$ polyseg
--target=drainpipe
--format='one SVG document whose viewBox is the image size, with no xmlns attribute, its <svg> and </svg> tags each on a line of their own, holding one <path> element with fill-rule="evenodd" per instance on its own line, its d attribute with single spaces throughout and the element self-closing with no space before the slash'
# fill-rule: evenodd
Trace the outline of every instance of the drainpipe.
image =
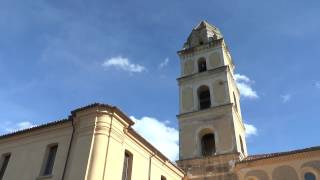
<svg viewBox="0 0 320 180">
<path fill-rule="evenodd" d="M 148 180 L 151 180 L 151 161 L 153 156 L 154 158 L 155 154 L 153 153 L 149 158 L 149 167 L 148 176 Z"/>
<path fill-rule="evenodd" d="M 73 117 L 68 117 L 71 118 L 72 122 L 72 131 L 71 138 L 69 144 L 67 155 L 65 165 L 63 170 L 62 179 L 63 180 L 65 179 L 65 175 L 67 166 L 69 159 L 71 148 L 71 147 L 74 137 L 75 130 L 74 119 Z"/>
</svg>

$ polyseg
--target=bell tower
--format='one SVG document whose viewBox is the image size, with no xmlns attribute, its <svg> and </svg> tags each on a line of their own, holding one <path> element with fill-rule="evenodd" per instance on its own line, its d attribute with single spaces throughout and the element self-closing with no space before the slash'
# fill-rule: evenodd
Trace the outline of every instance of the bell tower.
<svg viewBox="0 0 320 180">
<path fill-rule="evenodd" d="M 247 156 L 247 151 L 245 137 L 245 130 L 241 115 L 240 102 L 240 94 L 234 78 L 234 66 L 231 56 L 219 29 L 203 20 L 192 31 L 182 49 L 178 53 L 180 58 L 181 70 L 181 75 L 178 79 L 179 91 L 179 115 L 177 115 L 179 122 L 179 156 L 178 165 L 186 171 L 189 179 L 211 179 L 227 177 L 228 180 L 233 177 L 232 169 L 234 162 Z"/>
</svg>

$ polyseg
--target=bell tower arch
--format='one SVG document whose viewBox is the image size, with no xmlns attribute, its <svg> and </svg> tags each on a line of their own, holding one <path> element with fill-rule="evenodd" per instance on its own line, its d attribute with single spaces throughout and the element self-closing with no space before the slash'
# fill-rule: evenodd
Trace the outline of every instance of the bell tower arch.
<svg viewBox="0 0 320 180">
<path fill-rule="evenodd" d="M 247 151 L 245 139 L 245 129 L 242 119 L 239 99 L 241 97 L 234 78 L 234 66 L 231 56 L 219 29 L 210 24 L 205 21 L 201 21 L 192 31 L 182 49 L 178 53 L 180 58 L 181 74 L 178 79 L 179 91 L 179 115 L 177 115 L 179 123 L 179 160 L 177 163 L 189 173 L 196 173 L 192 169 L 193 166 L 198 167 L 196 172 L 204 175 L 207 168 L 216 165 L 224 165 L 243 158 L 247 156 Z M 195 177 L 199 178 L 199 174 Z M 213 161 L 206 161 L 209 159 Z M 192 176 L 188 178 L 192 179 Z"/>
</svg>

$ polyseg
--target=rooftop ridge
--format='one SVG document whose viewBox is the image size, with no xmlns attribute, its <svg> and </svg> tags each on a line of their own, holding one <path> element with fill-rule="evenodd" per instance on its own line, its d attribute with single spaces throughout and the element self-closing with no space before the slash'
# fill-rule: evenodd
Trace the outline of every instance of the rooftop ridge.
<svg viewBox="0 0 320 180">
<path fill-rule="evenodd" d="M 242 163 L 254 161 L 266 159 L 273 158 L 281 156 L 290 155 L 301 153 L 307 152 L 320 150 L 320 146 L 311 146 L 313 147 L 309 147 L 300 149 L 291 150 L 289 151 L 285 151 L 270 153 L 258 154 L 249 156 L 242 160 L 237 163 Z"/>
</svg>

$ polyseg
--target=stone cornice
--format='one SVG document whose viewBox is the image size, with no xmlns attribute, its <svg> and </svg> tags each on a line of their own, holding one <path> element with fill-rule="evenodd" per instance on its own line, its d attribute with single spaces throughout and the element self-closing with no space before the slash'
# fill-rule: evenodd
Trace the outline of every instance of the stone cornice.
<svg viewBox="0 0 320 180">
<path fill-rule="evenodd" d="M 198 52 L 208 49 L 214 48 L 221 47 L 221 43 L 223 40 L 223 38 L 217 40 L 201 45 L 200 45 L 193 47 L 185 49 L 183 49 L 177 52 L 179 56 L 184 56 L 197 53 Z"/>
<path fill-rule="evenodd" d="M 214 161 L 216 159 L 227 159 L 225 160 L 234 159 L 238 159 L 239 155 L 239 153 L 237 152 L 233 152 L 231 153 L 227 153 L 214 155 L 206 157 L 199 157 L 184 159 L 179 160 L 175 161 L 178 163 L 182 163 L 184 161 Z"/>
<path fill-rule="evenodd" d="M 216 68 L 212 69 L 208 69 L 207 71 L 199 73 L 195 73 L 188 75 L 177 78 L 177 80 L 179 83 L 179 84 L 184 81 L 192 80 L 192 79 L 204 77 L 208 76 L 208 74 L 220 73 L 221 72 L 229 71 L 229 67 L 227 66 L 223 66 Z"/>
<path fill-rule="evenodd" d="M 200 110 L 189 112 L 183 113 L 176 116 L 179 118 L 183 118 L 189 116 L 187 117 L 192 116 L 202 115 L 208 113 L 209 113 L 214 110 L 223 108 L 231 106 L 233 106 L 233 103 L 224 103 L 226 104 L 222 104 L 208 108 L 209 109 Z"/>
</svg>

